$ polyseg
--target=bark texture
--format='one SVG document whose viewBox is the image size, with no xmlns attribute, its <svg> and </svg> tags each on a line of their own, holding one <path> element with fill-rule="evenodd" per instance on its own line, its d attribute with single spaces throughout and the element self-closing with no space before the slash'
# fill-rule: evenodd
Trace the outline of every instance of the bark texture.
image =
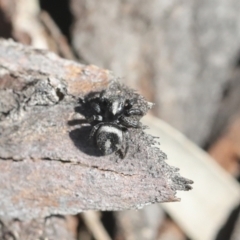
<svg viewBox="0 0 240 240">
<path fill-rule="evenodd" d="M 166 155 L 152 145 L 157 143 L 155 138 L 145 133 L 140 129 L 130 131 L 130 146 L 128 156 L 124 159 L 120 159 L 118 155 L 101 156 L 93 145 L 88 142 L 88 138 L 91 127 L 84 124 L 84 110 L 78 101 L 89 94 L 107 89 L 107 93 L 121 92 L 129 97 L 133 96 L 138 97 L 138 104 L 146 112 L 150 105 L 143 97 L 117 82 L 109 71 L 93 66 L 86 66 L 67 60 L 61 59 L 54 54 L 46 51 L 38 50 L 9 41 L 0 40 L 0 186 L 0 216 L 23 219 L 30 219 L 38 217 L 44 217 L 54 214 L 75 214 L 82 211 L 91 209 L 98 210 L 120 210 L 132 208 L 140 208 L 149 203 L 172 201 L 176 201 L 176 190 L 189 190 L 192 181 L 183 178 L 177 173 L 178 169 L 168 166 L 165 161 Z"/>
</svg>

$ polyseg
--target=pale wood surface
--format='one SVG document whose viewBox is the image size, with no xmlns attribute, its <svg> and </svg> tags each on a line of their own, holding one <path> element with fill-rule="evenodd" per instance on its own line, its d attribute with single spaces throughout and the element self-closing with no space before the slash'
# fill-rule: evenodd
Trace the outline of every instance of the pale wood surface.
<svg viewBox="0 0 240 240">
<path fill-rule="evenodd" d="M 186 138 L 186 137 L 166 123 L 154 117 L 146 116 L 143 122 L 151 127 L 148 132 L 155 136 L 160 137 L 160 148 L 168 155 L 168 164 L 180 167 L 180 173 L 194 181 L 194 190 L 187 194 L 180 192 L 178 197 L 181 197 L 181 202 L 173 204 L 171 203 L 161 204 L 164 208 L 179 225 L 190 238 L 194 240 L 212 240 L 225 222 L 233 209 L 239 204 L 240 198 L 240 187 L 237 181 L 217 164 L 209 155 Z"/>
</svg>

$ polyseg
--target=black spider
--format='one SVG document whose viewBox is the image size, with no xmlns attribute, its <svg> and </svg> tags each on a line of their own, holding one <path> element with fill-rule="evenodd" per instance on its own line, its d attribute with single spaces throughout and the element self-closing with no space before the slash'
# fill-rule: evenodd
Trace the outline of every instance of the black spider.
<svg viewBox="0 0 240 240">
<path fill-rule="evenodd" d="M 129 135 L 128 128 L 139 128 L 143 125 L 139 122 L 140 118 L 136 116 L 143 116 L 144 112 L 140 109 L 133 107 L 137 99 L 127 99 L 126 97 L 119 95 L 110 96 L 106 97 L 103 92 L 99 97 L 93 98 L 89 100 L 90 106 L 94 110 L 95 114 L 88 118 L 88 120 L 91 124 L 93 126 L 89 138 L 94 140 L 98 148 L 104 155 L 108 155 L 117 152 L 123 158 L 125 157 L 129 147 Z"/>
</svg>

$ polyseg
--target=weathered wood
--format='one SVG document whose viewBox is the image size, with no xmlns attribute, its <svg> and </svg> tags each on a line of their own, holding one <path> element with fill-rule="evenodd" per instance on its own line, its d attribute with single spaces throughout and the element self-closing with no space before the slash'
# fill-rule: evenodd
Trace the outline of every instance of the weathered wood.
<svg viewBox="0 0 240 240">
<path fill-rule="evenodd" d="M 73 214 L 90 209 L 99 210 L 119 210 L 133 208 L 140 208 L 147 204 L 168 201 L 177 201 L 176 190 L 189 190 L 192 182 L 183 178 L 177 173 L 178 169 L 168 166 L 165 162 L 166 155 L 150 144 L 155 143 L 155 139 L 139 130 L 131 130 L 130 148 L 127 157 L 122 160 L 117 155 L 101 156 L 95 152 L 96 148 L 88 142 L 90 127 L 82 125 L 81 121 L 85 117 L 79 113 L 79 100 L 91 92 L 97 92 L 111 87 L 115 82 L 109 71 L 93 66 L 86 66 L 67 60 L 59 58 L 55 54 L 25 46 L 9 41 L 0 40 L 0 47 L 0 202 L 0 216 L 6 216 L 11 218 L 28 219 L 48 216 L 52 214 Z M 138 96 L 142 105 L 148 104 L 142 97 L 122 86 L 126 94 Z"/>
</svg>

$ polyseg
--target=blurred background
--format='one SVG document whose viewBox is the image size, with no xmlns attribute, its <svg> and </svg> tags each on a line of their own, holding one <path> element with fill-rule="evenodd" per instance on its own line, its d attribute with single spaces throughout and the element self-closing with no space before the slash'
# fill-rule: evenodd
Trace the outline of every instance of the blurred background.
<svg viewBox="0 0 240 240">
<path fill-rule="evenodd" d="M 0 38 L 12 38 L 16 41 L 39 48 L 50 50 L 65 58 L 77 61 L 84 64 L 92 64 L 109 69 L 128 86 L 137 90 L 150 101 L 155 103 L 152 114 L 168 123 L 182 133 L 194 143 L 210 154 L 217 163 L 224 171 L 229 173 L 234 184 L 240 181 L 240 6 L 239 0 L 128 0 L 0 0 Z M 179 225 L 168 211 L 160 205 L 152 205 L 140 211 L 110 212 L 98 213 L 100 221 L 110 238 L 116 240 L 146 240 L 188 240 L 193 239 L 183 227 Z M 240 229 L 239 206 L 233 206 L 226 219 L 214 230 L 216 240 L 240 240 Z M 65 216 L 65 220 L 69 222 L 72 239 L 90 240 L 100 238 L 92 233 L 91 227 L 85 215 Z M 205 217 L 211 218 L 211 208 Z M 223 199 L 215 199 L 217 203 Z M 188 221 L 185 217 L 180 221 Z"/>
</svg>

